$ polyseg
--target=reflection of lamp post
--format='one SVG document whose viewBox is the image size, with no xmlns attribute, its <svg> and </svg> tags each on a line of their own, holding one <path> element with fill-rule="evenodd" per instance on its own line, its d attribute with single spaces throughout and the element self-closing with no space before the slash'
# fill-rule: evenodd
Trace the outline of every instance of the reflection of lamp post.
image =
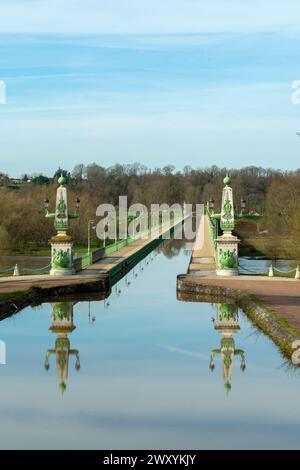
<svg viewBox="0 0 300 470">
<path fill-rule="evenodd" d="M 96 228 L 95 226 L 91 227 L 93 226 L 91 225 L 96 223 L 92 220 L 89 220 L 88 223 L 88 256 L 90 253 L 91 237 L 91 228 L 95 229 Z"/>
<path fill-rule="evenodd" d="M 89 307 L 88 311 L 89 309 L 88 316 L 89 324 L 92 324 L 93 325 L 96 320 L 95 316 L 91 316 L 91 303 L 89 300 Z"/>
</svg>

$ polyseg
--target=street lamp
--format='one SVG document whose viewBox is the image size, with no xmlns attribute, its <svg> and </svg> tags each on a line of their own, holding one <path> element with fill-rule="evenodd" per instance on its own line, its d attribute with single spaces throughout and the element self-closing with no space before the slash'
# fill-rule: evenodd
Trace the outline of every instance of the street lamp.
<svg viewBox="0 0 300 470">
<path fill-rule="evenodd" d="M 46 198 L 44 200 L 44 207 L 47 214 L 49 207 L 49 200 L 50 199 Z"/>
<path fill-rule="evenodd" d="M 107 231 L 108 231 L 110 224 L 111 223 L 107 223 L 105 227 L 104 226 L 104 231 L 103 246 L 104 250 L 106 246 L 106 237 L 107 239 L 106 234 Z M 106 229 L 107 226 L 107 230 Z"/>
<path fill-rule="evenodd" d="M 241 210 L 241 214 L 244 214 L 246 207 L 246 200 L 242 197 L 240 201 Z"/>
<path fill-rule="evenodd" d="M 95 224 L 94 220 L 89 220 L 88 223 L 88 255 L 90 255 L 91 236 L 91 228 L 95 229 L 97 227 L 95 226 L 92 227 L 92 224 Z"/>
<path fill-rule="evenodd" d="M 214 207 L 215 201 L 212 197 L 209 201 L 209 208 L 212 213 L 214 209 Z"/>
</svg>

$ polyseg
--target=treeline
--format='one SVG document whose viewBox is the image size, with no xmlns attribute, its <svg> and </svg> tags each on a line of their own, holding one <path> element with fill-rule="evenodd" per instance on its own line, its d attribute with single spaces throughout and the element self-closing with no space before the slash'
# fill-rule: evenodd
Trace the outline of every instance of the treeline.
<svg viewBox="0 0 300 470">
<path fill-rule="evenodd" d="M 216 166 L 194 169 L 186 165 L 182 171 L 176 171 L 171 165 L 160 168 L 150 169 L 140 164 L 124 165 L 117 164 L 107 169 L 94 163 L 89 165 L 78 164 L 72 171 L 60 168 L 51 176 L 25 174 L 22 179 L 24 185 L 9 187 L 10 178 L 6 175 L 0 176 L 0 192 L 1 196 L 0 213 L 0 239 L 1 249 L 22 249 L 45 246 L 53 232 L 53 223 L 44 219 L 43 201 L 47 196 L 54 210 L 57 177 L 62 173 L 66 177 L 69 190 L 69 203 L 71 207 L 78 195 L 81 200 L 81 215 L 79 220 L 72 223 L 73 236 L 77 243 L 82 245 L 86 244 L 88 220 L 95 219 L 96 207 L 102 203 L 118 204 L 118 195 L 127 195 L 129 204 L 137 202 L 144 204 L 148 207 L 153 203 L 201 203 L 213 198 L 217 210 L 220 206 L 224 175 L 230 173 L 237 211 L 239 211 L 241 198 L 246 199 L 246 208 L 248 212 L 254 211 L 266 216 L 265 222 L 260 225 L 258 232 L 268 233 L 270 237 L 289 238 L 295 245 L 299 241 L 300 207 L 300 170 L 288 172 L 251 166 L 240 169 L 220 168 Z"/>
</svg>

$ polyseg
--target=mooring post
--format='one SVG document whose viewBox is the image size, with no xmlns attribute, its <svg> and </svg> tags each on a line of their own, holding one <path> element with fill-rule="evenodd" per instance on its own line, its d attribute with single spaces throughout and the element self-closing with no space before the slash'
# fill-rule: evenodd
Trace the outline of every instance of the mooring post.
<svg viewBox="0 0 300 470">
<path fill-rule="evenodd" d="M 18 264 L 16 264 L 14 268 L 14 271 L 13 276 L 19 276 L 20 274 Z"/>
</svg>

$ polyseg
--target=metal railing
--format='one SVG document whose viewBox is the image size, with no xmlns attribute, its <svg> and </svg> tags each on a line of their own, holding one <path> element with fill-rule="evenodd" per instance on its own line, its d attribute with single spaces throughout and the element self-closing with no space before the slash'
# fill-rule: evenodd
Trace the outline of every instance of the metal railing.
<svg viewBox="0 0 300 470">
<path fill-rule="evenodd" d="M 152 227 L 140 233 L 133 237 L 129 237 L 123 240 L 119 240 L 107 246 L 90 253 L 81 257 L 75 259 L 74 264 L 75 273 L 76 272 L 80 271 L 106 256 L 109 256 L 127 246 L 138 240 L 142 239 L 145 235 L 149 236 L 154 232 L 165 228 L 166 227 L 170 228 L 177 224 L 181 221 L 183 222 L 184 218 L 180 218 L 171 220 L 173 221 L 158 224 L 155 228 Z"/>
<path fill-rule="evenodd" d="M 109 256 L 125 247 L 147 235 L 147 237 L 156 231 L 159 231 L 165 227 L 170 229 L 176 225 L 181 221 L 183 222 L 184 218 L 179 218 L 167 222 L 158 224 L 156 227 L 150 228 L 138 234 L 134 237 L 129 237 L 123 240 L 119 240 L 105 247 L 96 250 L 90 253 L 74 259 L 73 266 L 76 273 L 96 262 L 106 256 Z M 0 270 L 0 276 L 7 274 L 8 276 L 21 275 L 48 274 L 51 264 L 40 268 L 23 268 L 16 265 Z"/>
<path fill-rule="evenodd" d="M 42 274 L 46 274 L 49 270 L 51 266 L 51 263 L 46 266 L 38 268 L 29 268 L 21 267 L 20 268 L 18 264 L 15 265 L 5 269 L 0 269 L 0 275 L 2 276 L 6 274 L 10 275 L 8 274 L 14 275 L 15 271 L 16 272 L 20 273 L 17 275 L 27 275 Z"/>
<path fill-rule="evenodd" d="M 292 274 L 295 273 L 295 279 L 300 279 L 300 269 L 298 264 L 295 268 L 285 270 L 277 268 L 272 264 L 268 267 L 264 268 L 264 270 L 259 272 L 255 269 L 251 269 L 251 268 L 245 266 L 239 262 L 239 268 L 240 268 L 244 271 L 252 275 L 264 276 L 273 277 L 293 277 Z"/>
<path fill-rule="evenodd" d="M 217 252 L 217 248 L 216 250 L 217 245 L 218 231 L 218 222 L 216 219 L 212 219 L 211 216 L 209 209 L 207 207 L 206 212 L 207 217 L 208 215 L 209 228 L 211 239 L 214 251 L 215 251 L 215 255 Z"/>
</svg>

